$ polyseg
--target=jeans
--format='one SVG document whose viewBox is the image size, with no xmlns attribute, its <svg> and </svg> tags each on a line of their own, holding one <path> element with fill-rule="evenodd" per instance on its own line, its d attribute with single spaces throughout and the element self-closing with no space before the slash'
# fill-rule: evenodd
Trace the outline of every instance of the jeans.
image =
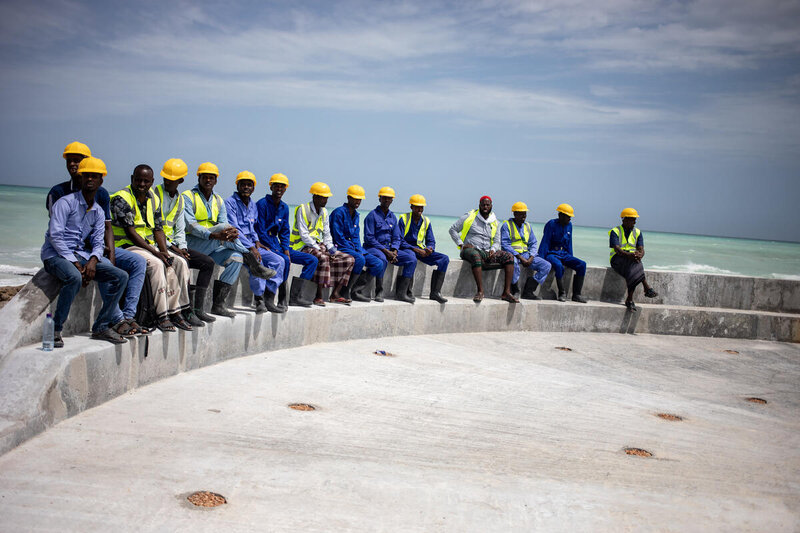
<svg viewBox="0 0 800 533">
<path fill-rule="evenodd" d="M 131 319 L 135 317 L 138 303 L 145 278 L 146 265 L 146 261 L 138 255 L 121 248 L 115 248 L 115 259 L 117 268 L 124 270 L 129 276 L 126 291 L 124 296 L 121 300 L 121 304 L 115 309 L 111 324 L 115 324 L 124 319 Z M 105 290 L 101 283 L 100 288 L 101 292 Z"/>
<path fill-rule="evenodd" d="M 121 296 L 126 287 L 128 280 L 128 273 L 114 266 L 105 258 L 101 258 L 96 265 L 95 279 L 98 283 L 98 287 L 103 303 L 102 307 L 92 327 L 92 332 L 101 332 L 107 329 L 112 321 L 115 313 L 119 311 L 117 306 Z M 47 272 L 61 281 L 63 285 L 60 291 L 54 317 L 55 331 L 61 331 L 66 320 L 73 302 L 82 285 L 82 276 L 73 263 L 62 257 L 57 256 L 44 260 L 44 267 Z M 78 256 L 78 262 L 84 266 L 88 261 Z"/>
</svg>

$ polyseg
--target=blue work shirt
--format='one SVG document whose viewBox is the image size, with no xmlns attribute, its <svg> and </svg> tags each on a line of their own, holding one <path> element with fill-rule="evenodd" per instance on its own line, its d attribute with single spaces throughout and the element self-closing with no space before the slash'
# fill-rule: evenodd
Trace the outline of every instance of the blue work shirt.
<svg viewBox="0 0 800 533">
<path fill-rule="evenodd" d="M 95 201 L 90 209 L 81 191 L 77 191 L 62 197 L 51 206 L 49 224 L 40 256 L 43 261 L 58 256 L 72 262 L 78 261 L 77 255 L 87 260 L 94 255 L 99 261 L 103 256 L 104 247 L 105 217 L 102 207 Z M 86 250 L 88 237 L 92 249 Z"/>
<path fill-rule="evenodd" d="M 246 206 L 238 192 L 234 192 L 230 197 L 225 200 L 225 205 L 228 223 L 238 230 L 239 234 L 238 239 L 242 245 L 249 249 L 255 246 L 258 241 L 258 236 L 256 230 L 256 223 L 258 215 L 255 201 L 251 199 Z"/>
<path fill-rule="evenodd" d="M 364 232 L 364 246 L 370 248 L 376 248 L 382 250 L 387 249 L 399 249 L 402 237 L 399 231 L 397 218 L 391 210 L 385 216 L 379 205 L 365 217 Z"/>
<path fill-rule="evenodd" d="M 186 225 L 186 233 L 203 239 L 208 240 L 211 233 L 209 229 L 197 223 L 194 211 L 194 198 L 187 198 L 184 204 L 184 213 Z M 212 211 L 212 204 L 214 197 L 219 195 L 213 192 L 208 201 L 200 190 L 199 185 L 196 185 L 191 189 L 192 197 L 196 191 L 200 199 L 204 204 L 210 218 Z M 220 204 L 217 224 L 228 224 L 227 210 L 224 201 L 220 201 Z"/>
<path fill-rule="evenodd" d="M 547 255 L 552 254 L 563 256 L 573 256 L 572 237 L 572 226 L 571 222 L 564 226 L 559 223 L 558 219 L 551 219 L 544 227 L 542 240 L 539 246 L 538 252 L 541 257 L 546 258 Z"/>
<path fill-rule="evenodd" d="M 60 183 L 52 187 L 49 192 L 46 199 L 46 208 L 50 214 L 52 205 L 61 198 L 67 195 L 78 191 L 79 189 L 75 188 L 71 179 L 65 182 Z M 111 221 L 110 202 L 110 196 L 107 190 L 101 186 L 98 189 L 95 195 L 95 202 L 99 204 L 104 212 L 105 220 Z"/>
<path fill-rule="evenodd" d="M 333 210 L 330 216 L 330 228 L 334 245 L 341 251 L 345 252 L 352 251 L 362 253 L 366 253 L 361 244 L 360 235 L 360 216 L 357 210 L 351 218 L 347 202 L 340 207 Z"/>
<path fill-rule="evenodd" d="M 288 205 L 281 200 L 276 207 L 272 195 L 268 194 L 256 203 L 258 221 L 257 219 L 256 229 L 260 242 L 275 252 L 285 252 L 290 249 L 290 231 L 289 210 Z"/>
<path fill-rule="evenodd" d="M 508 228 L 504 222 L 501 226 L 501 248 L 515 256 L 519 253 L 511 246 L 512 241 Z M 537 257 L 537 240 L 530 225 L 526 222 L 523 226 L 527 226 L 530 231 L 527 246 L 527 251 L 533 258 Z M 523 228 L 517 227 L 517 231 L 523 236 Z M 512 224 L 516 225 L 516 224 L 513 218 L 508 220 Z"/>
<path fill-rule="evenodd" d="M 398 226 L 400 235 L 406 234 L 401 240 L 401 249 L 405 250 L 406 249 L 418 248 L 417 239 L 420 227 L 423 221 L 423 217 L 420 217 L 419 221 L 415 223 L 412 217 L 409 216 L 409 229 L 407 233 L 405 231 L 405 227 L 402 221 L 398 218 Z M 432 228 L 432 224 L 429 225 L 426 232 L 425 241 L 425 247 L 430 248 L 435 251 L 436 244 Z"/>
</svg>

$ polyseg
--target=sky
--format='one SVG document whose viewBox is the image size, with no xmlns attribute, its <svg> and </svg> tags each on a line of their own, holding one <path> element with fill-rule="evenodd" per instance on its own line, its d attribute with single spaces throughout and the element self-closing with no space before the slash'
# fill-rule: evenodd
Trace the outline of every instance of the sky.
<svg viewBox="0 0 800 533">
<path fill-rule="evenodd" d="M 280 171 L 289 177 L 288 203 L 308 201 L 311 182 L 326 181 L 334 192 L 330 207 L 344 202 L 346 187 L 358 183 L 368 190 L 364 208 L 377 204 L 377 189 L 388 184 L 397 190 L 396 211 L 405 211 L 410 194 L 426 195 L 427 213 L 457 216 L 477 206 L 480 195 L 491 195 L 497 215 L 506 218 L 514 201 L 525 201 L 532 221 L 547 221 L 562 201 L 574 206 L 576 225 L 608 227 L 618 224 L 622 207 L 637 208 L 642 230 L 800 241 L 800 0 L 662 1 L 615 0 L 402 2 L 352 1 L 97 2 L 4 0 L 0 5 L 0 102 L 0 141 L 6 148 L 0 183 L 47 187 L 67 178 L 61 154 L 66 143 L 79 139 L 108 164 L 107 189 L 114 191 L 128 184 L 132 168 L 143 162 L 158 170 L 167 158 L 182 157 L 191 169 L 185 188 L 194 184 L 194 170 L 205 160 L 220 166 L 219 193 L 230 195 L 237 172 L 250 169 L 258 178 L 256 195 L 264 195 L 269 175 Z"/>
</svg>

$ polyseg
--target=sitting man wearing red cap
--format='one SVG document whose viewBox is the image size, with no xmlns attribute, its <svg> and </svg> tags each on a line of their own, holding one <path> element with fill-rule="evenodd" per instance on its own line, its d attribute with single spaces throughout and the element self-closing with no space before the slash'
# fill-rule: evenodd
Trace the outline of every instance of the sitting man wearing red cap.
<svg viewBox="0 0 800 533">
<path fill-rule="evenodd" d="M 519 303 L 510 291 L 514 268 L 514 257 L 501 249 L 500 235 L 498 235 L 499 222 L 492 211 L 492 199 L 488 196 L 483 196 L 480 200 L 478 209 L 471 210 L 460 217 L 451 227 L 449 231 L 451 237 L 461 251 L 460 255 L 461 259 L 470 263 L 477 287 L 473 301 L 480 302 L 484 296 L 482 270 L 484 265 L 501 265 L 505 271 L 504 290 L 501 298 L 511 303 Z"/>
</svg>

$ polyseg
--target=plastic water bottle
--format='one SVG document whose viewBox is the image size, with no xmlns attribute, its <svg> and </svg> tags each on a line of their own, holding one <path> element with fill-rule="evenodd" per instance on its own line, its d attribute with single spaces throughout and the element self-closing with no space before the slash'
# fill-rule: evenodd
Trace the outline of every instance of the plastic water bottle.
<svg viewBox="0 0 800 533">
<path fill-rule="evenodd" d="M 48 313 L 45 320 L 43 325 L 42 344 L 42 351 L 53 351 L 54 347 L 54 321 L 52 317 L 52 314 Z"/>
</svg>

